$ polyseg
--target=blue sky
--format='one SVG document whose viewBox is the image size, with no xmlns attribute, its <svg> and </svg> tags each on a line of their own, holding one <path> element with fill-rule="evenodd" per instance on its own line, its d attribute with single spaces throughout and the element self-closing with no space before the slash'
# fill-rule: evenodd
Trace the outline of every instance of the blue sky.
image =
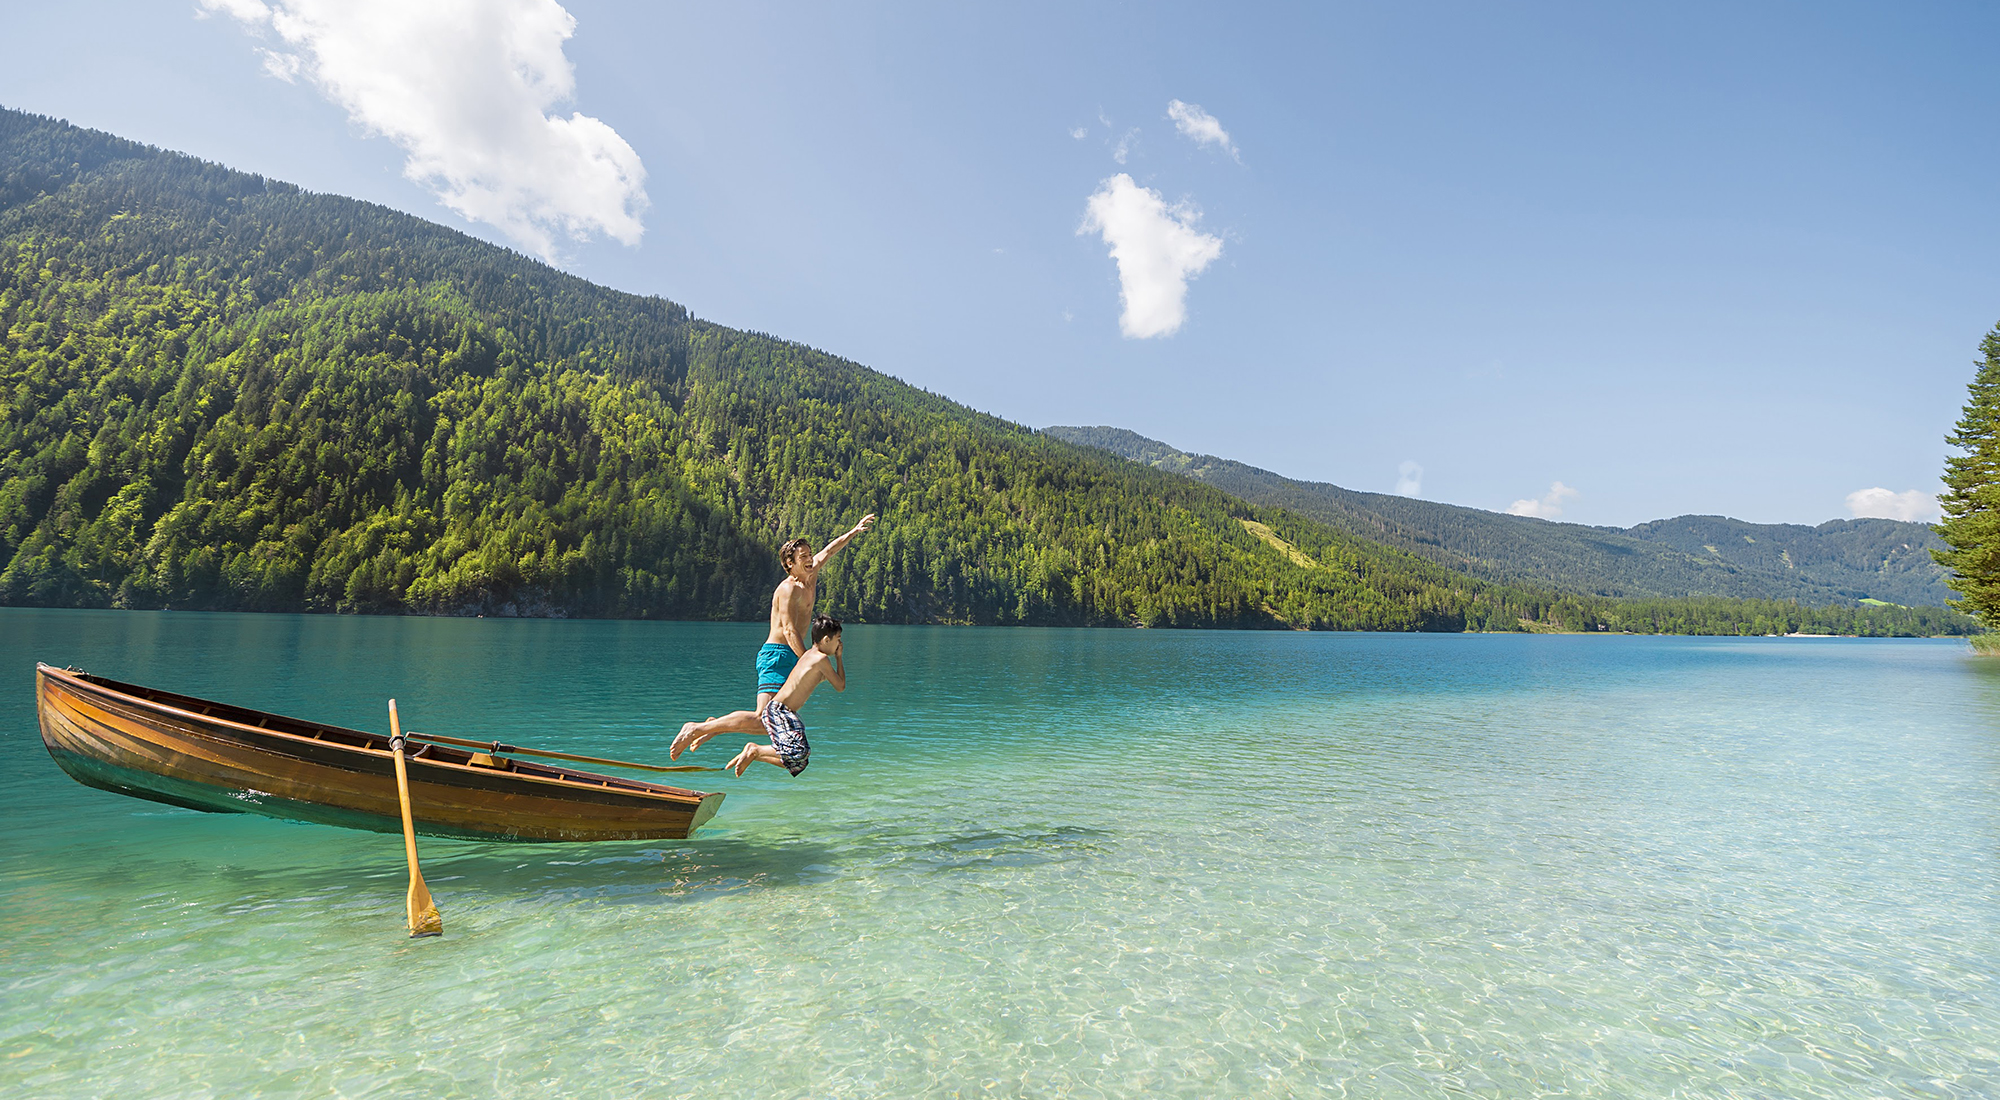
<svg viewBox="0 0 2000 1100">
<path fill-rule="evenodd" d="M 1885 489 L 1864 511 L 1908 506 L 1887 494 L 1933 491 L 1980 338 L 1999 320 L 2000 71 L 1984 55 L 2000 35 L 2000 9 L 1975 4 L 1387 5 L 690 5 L 510 0 L 477 6 L 529 44 L 544 75 L 570 66 L 575 82 L 544 104 L 561 136 L 501 149 L 523 131 L 462 124 L 498 97 L 466 32 L 333 27 L 326 0 L 287 0 L 272 23 L 248 0 L 36 5 L 9 2 L 10 64 L 0 72 L 0 101 L 319 189 L 378 201 L 557 259 L 592 280 L 685 303 L 703 318 L 802 340 L 1026 425 L 1109 424 L 1299 477 L 1501 510 L 1517 505 L 1581 522 L 1619 525 L 1690 512 L 1799 523 L 1847 516 L 1856 490 Z M 1230 143 L 1187 137 L 1168 113 L 1173 101 L 1201 109 Z M 575 141 L 599 159 L 551 157 L 545 140 Z M 458 28 L 470 0 L 448 0 L 439 27 Z M 425 4 L 370 2 L 399 19 Z M 1151 312 L 1128 315 L 1121 289 Z"/>
</svg>

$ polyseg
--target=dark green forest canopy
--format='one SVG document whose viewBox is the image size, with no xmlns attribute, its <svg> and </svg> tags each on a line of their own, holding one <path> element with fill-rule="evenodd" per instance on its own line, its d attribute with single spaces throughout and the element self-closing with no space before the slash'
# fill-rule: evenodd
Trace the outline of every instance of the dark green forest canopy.
<svg viewBox="0 0 2000 1100">
<path fill-rule="evenodd" d="M 510 251 L 382 207 L 302 190 L 33 116 L 0 110 L 0 319 L 6 379 L 0 402 L 0 602 L 49 606 L 567 615 L 736 619 L 761 617 L 778 571 L 775 545 L 795 533 L 823 541 L 869 510 L 883 523 L 837 558 L 822 587 L 822 608 L 853 621 L 1387 629 L 1520 629 L 1524 621 L 1580 629 L 1798 630 L 1796 605 L 1640 608 L 1483 580 L 1280 509 L 1255 507 L 1203 483 L 1043 436 L 803 345 L 696 321 L 674 303 L 600 288 Z M 1933 633 L 1955 626 L 1894 608 L 1865 610 L 1840 633 Z"/>
</svg>

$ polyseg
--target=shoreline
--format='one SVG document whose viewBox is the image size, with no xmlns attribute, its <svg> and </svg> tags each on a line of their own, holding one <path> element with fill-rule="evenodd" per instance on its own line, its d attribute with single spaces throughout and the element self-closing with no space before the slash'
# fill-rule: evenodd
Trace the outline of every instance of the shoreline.
<svg viewBox="0 0 2000 1100">
<path fill-rule="evenodd" d="M 923 623 L 848 620 L 846 625 L 877 627 L 936 627 L 1009 630 L 1026 629 L 1306 634 L 1544 636 L 1759 638 L 1827 638 L 1927 640 L 1965 639 L 1981 654 L 2000 656 L 2000 634 L 1788 634 L 1570 629 L 1524 619 L 1520 630 L 1322 629 L 1277 624 L 1266 626 L 1151 626 L 1141 623 L 1104 624 L 927 622 Z M 17 611 L 77 612 L 100 614 L 291 617 L 325 620 L 389 619 L 443 621 L 656 623 L 682 623 L 765 626 L 764 619 L 599 617 L 578 615 L 475 615 L 291 610 L 72 607 L 0 604 L 0 612 Z"/>
</svg>

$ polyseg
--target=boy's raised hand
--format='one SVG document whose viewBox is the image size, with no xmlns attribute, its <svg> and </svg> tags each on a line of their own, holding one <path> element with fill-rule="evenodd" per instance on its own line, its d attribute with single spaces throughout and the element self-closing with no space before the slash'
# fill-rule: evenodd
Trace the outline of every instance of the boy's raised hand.
<svg viewBox="0 0 2000 1100">
<path fill-rule="evenodd" d="M 851 529 L 830 541 L 814 558 L 815 567 L 823 565 L 826 560 L 841 549 L 856 536 L 869 530 L 877 519 L 876 515 L 871 513 L 867 515 Z"/>
</svg>

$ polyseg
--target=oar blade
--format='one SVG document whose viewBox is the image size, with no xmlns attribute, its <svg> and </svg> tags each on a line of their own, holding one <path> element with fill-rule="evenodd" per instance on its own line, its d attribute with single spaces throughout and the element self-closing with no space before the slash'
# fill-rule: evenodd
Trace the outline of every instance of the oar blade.
<svg viewBox="0 0 2000 1100">
<path fill-rule="evenodd" d="M 412 879 L 407 898 L 408 922 L 412 938 L 442 935 L 442 917 L 421 877 Z"/>
</svg>

